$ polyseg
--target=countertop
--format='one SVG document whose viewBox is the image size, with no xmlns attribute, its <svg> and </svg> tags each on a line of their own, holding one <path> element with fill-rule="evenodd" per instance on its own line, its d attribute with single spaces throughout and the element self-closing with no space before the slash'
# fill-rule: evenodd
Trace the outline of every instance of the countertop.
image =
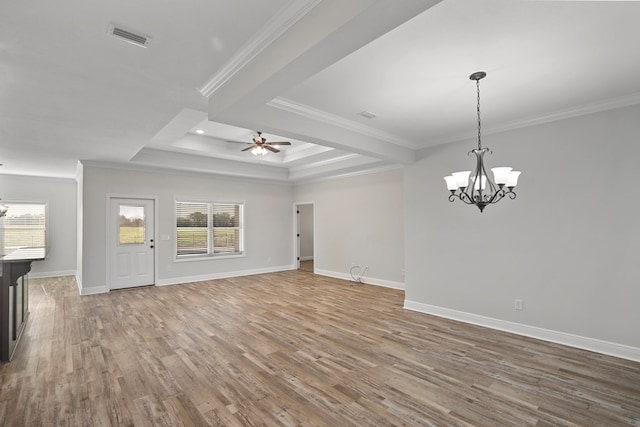
<svg viewBox="0 0 640 427">
<path fill-rule="evenodd" d="M 44 260 L 46 256 L 46 249 L 42 247 L 34 248 L 36 247 L 27 247 L 19 249 L 10 250 L 5 253 L 4 252 L 0 253 L 0 262 L 18 262 L 25 261 Z"/>
</svg>

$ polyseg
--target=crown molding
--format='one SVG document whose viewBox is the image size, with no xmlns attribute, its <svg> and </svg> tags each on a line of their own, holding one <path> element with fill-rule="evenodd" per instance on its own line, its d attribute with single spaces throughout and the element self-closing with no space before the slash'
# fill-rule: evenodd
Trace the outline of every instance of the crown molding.
<svg viewBox="0 0 640 427">
<path fill-rule="evenodd" d="M 285 111 L 317 121 L 361 134 L 365 136 L 374 138 L 396 145 L 411 149 L 416 149 L 417 145 L 411 141 L 392 134 L 381 131 L 375 128 L 358 123 L 341 117 L 282 97 L 278 97 L 267 103 L 267 106 Z"/>
<path fill-rule="evenodd" d="M 384 164 L 380 165 L 376 165 L 368 168 L 341 173 L 320 177 L 315 176 L 310 178 L 303 178 L 294 180 L 294 185 L 298 185 L 311 184 L 335 180 L 346 179 L 354 177 L 385 172 L 400 169 L 404 169 L 404 165 L 398 164 Z"/>
<path fill-rule="evenodd" d="M 631 94 L 574 107 L 550 113 L 513 121 L 485 129 L 483 126 L 483 135 L 489 135 L 503 132 L 542 124 L 581 116 L 640 104 L 640 92 L 636 92 Z M 449 143 L 462 141 L 474 138 L 473 133 L 465 133 L 439 139 L 431 140 L 428 146 L 420 147 L 421 148 Z"/>
<path fill-rule="evenodd" d="M 224 84 L 243 68 L 274 41 L 278 38 L 301 19 L 323 0 L 292 0 L 287 4 L 273 15 L 273 16 L 228 62 L 205 83 L 199 90 L 202 95 L 208 98 L 221 88 Z"/>
<path fill-rule="evenodd" d="M 25 175 L 9 173 L 2 173 L 0 176 L 0 180 L 5 179 L 34 180 L 42 180 L 50 182 L 53 181 L 57 182 L 61 182 L 76 183 L 76 178 L 74 177 L 49 176 L 45 175 Z"/>
<path fill-rule="evenodd" d="M 359 158 L 363 158 L 365 157 L 358 154 L 347 154 L 341 156 L 309 163 L 304 164 L 299 166 L 293 167 L 289 169 L 290 173 L 295 172 L 312 169 L 313 168 L 339 163 L 349 160 Z"/>
<path fill-rule="evenodd" d="M 269 184 L 289 186 L 293 184 L 286 178 L 260 177 L 237 175 L 224 172 L 178 169 L 169 166 L 157 165 L 152 165 L 140 163 L 131 163 L 104 161 L 81 160 L 82 164 L 89 167 L 105 169 L 131 171 L 131 172 L 154 173 L 182 176 L 211 178 L 212 177 L 229 180 L 255 183 L 256 182 L 268 182 Z"/>
</svg>

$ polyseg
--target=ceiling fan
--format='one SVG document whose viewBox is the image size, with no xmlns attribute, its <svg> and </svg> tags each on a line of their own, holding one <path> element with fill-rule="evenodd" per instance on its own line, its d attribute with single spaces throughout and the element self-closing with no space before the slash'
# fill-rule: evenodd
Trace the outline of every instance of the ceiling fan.
<svg viewBox="0 0 640 427">
<path fill-rule="evenodd" d="M 246 151 L 251 150 L 251 153 L 255 155 L 265 155 L 269 151 L 276 153 L 280 152 L 279 147 L 283 145 L 291 145 L 291 143 L 287 141 L 274 142 L 272 141 L 267 141 L 266 138 L 262 137 L 262 132 L 258 131 L 257 130 L 257 134 L 252 137 L 253 142 L 248 143 L 236 141 L 227 141 L 231 143 L 236 143 L 251 144 L 250 146 L 241 150 L 242 151 Z"/>
</svg>

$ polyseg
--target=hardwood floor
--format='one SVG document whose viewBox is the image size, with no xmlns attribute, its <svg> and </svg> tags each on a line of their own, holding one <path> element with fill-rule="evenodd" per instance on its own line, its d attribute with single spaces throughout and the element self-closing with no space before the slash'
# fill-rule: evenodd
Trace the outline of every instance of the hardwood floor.
<svg viewBox="0 0 640 427">
<path fill-rule="evenodd" d="M 640 426 L 640 363 L 614 358 L 403 310 L 403 292 L 294 271 L 162 287 L 151 287 L 80 297 L 73 278 L 31 279 L 31 314 L 24 338 L 12 362 L 0 366 L 0 426 L 214 425 L 231 426 L 261 425 L 376 426 L 394 425 L 479 426 L 610 426 L 625 425 Z"/>
<path fill-rule="evenodd" d="M 306 260 L 304 261 L 300 261 L 300 270 L 314 273 L 314 260 Z"/>
</svg>

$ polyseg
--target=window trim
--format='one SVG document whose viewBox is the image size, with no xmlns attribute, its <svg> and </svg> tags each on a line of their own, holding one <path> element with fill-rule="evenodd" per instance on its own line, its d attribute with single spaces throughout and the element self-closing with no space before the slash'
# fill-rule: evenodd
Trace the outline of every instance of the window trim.
<svg viewBox="0 0 640 427">
<path fill-rule="evenodd" d="M 245 219 L 245 201 L 216 200 L 200 198 L 184 197 L 174 198 L 173 215 L 173 234 L 174 238 L 173 253 L 173 262 L 177 263 L 218 259 L 225 259 L 246 257 L 246 251 L 244 239 L 246 226 Z M 208 227 L 207 228 L 207 253 L 189 254 L 178 255 L 178 225 L 177 227 L 178 211 L 177 207 L 179 203 L 194 203 L 207 204 Z M 240 232 L 240 239 L 239 244 L 242 251 L 230 253 L 214 253 L 209 251 L 213 250 L 213 233 L 215 228 L 227 229 L 230 227 L 213 227 L 213 222 L 212 218 L 214 205 L 237 205 L 241 206 L 240 226 L 238 228 Z"/>
</svg>

